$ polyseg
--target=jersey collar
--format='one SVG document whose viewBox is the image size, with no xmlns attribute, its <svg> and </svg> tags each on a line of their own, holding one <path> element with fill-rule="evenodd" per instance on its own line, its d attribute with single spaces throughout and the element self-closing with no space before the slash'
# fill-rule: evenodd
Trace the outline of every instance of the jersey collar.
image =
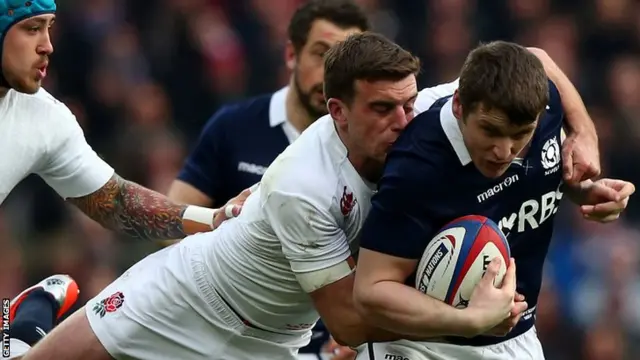
<svg viewBox="0 0 640 360">
<path fill-rule="evenodd" d="M 294 141 L 299 137 L 300 133 L 287 118 L 286 111 L 286 97 L 290 87 L 284 87 L 276 92 L 271 96 L 269 108 L 269 119 L 270 127 L 274 127 L 281 126 L 290 143 Z"/>
<path fill-rule="evenodd" d="M 458 122 L 453 113 L 452 108 L 452 96 L 442 107 L 440 113 L 440 119 L 443 130 L 462 165 L 465 166 L 471 162 L 471 157 L 464 143 L 462 134 Z"/>
<path fill-rule="evenodd" d="M 269 108 L 269 118 L 270 126 L 275 127 L 279 126 L 288 121 L 286 114 L 286 98 L 288 91 L 288 87 L 285 87 L 275 92 L 271 97 Z"/>
</svg>

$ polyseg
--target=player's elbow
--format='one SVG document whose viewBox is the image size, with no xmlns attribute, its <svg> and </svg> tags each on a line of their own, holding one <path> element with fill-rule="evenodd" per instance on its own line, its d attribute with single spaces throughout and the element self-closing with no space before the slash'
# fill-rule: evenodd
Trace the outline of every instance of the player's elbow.
<svg viewBox="0 0 640 360">
<path fill-rule="evenodd" d="M 545 50 L 540 48 L 534 47 L 528 47 L 527 50 L 528 50 L 532 53 L 540 60 L 544 67 L 548 72 L 551 67 L 552 69 L 555 64 L 554 62 Z"/>
<path fill-rule="evenodd" d="M 545 59 L 550 58 L 547 52 L 543 49 L 535 47 L 528 47 L 527 50 L 528 50 L 541 60 Z"/>
<path fill-rule="evenodd" d="M 363 344 L 367 341 L 366 330 L 358 324 L 354 326 L 343 326 L 333 331 L 330 328 L 331 335 L 338 344 L 342 346 L 357 347 Z"/>
</svg>

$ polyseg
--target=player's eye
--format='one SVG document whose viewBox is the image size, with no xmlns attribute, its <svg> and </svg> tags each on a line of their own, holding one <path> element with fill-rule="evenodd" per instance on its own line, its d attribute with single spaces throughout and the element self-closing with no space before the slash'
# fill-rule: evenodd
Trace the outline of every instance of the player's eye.
<svg viewBox="0 0 640 360">
<path fill-rule="evenodd" d="M 492 127 L 483 127 L 482 129 L 485 134 L 490 137 L 498 137 L 502 136 L 501 132 L 496 129 Z"/>
<path fill-rule="evenodd" d="M 388 106 L 377 105 L 379 106 L 374 106 L 373 109 L 376 112 L 381 115 L 385 115 L 387 114 L 391 111 L 392 107 Z"/>
<path fill-rule="evenodd" d="M 521 132 L 514 135 L 512 137 L 513 140 L 522 140 L 526 138 L 530 133 L 531 132 L 527 131 L 525 132 Z"/>
</svg>

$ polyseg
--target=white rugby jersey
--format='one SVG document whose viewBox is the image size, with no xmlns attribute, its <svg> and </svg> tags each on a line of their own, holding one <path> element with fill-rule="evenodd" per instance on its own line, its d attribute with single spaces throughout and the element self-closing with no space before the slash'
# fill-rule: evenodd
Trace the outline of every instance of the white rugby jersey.
<svg viewBox="0 0 640 360">
<path fill-rule="evenodd" d="M 207 280 L 240 316 L 254 325 L 265 330 L 283 333 L 299 334 L 302 340 L 306 340 L 319 317 L 308 294 L 302 288 L 297 277 L 301 274 L 326 269 L 344 262 L 358 249 L 358 236 L 370 208 L 370 200 L 376 186 L 362 179 L 347 158 L 347 150 L 337 133 L 331 116 L 324 116 L 314 123 L 269 166 L 258 188 L 247 200 L 239 217 L 228 221 L 203 239 L 195 241 L 192 247 L 187 239 L 183 245 L 201 253 L 209 271 Z M 421 90 L 416 105 L 419 112 L 426 110 L 438 98 L 452 94 L 457 86 L 455 82 Z"/>
<path fill-rule="evenodd" d="M 11 90 L 0 100 L 0 179 L 0 203 L 2 203 L 15 186 L 28 175 L 33 173 L 37 174 L 63 198 L 82 197 L 103 187 L 115 171 L 99 157 L 86 142 L 82 130 L 70 110 L 42 88 L 35 94 L 26 94 Z"/>
</svg>

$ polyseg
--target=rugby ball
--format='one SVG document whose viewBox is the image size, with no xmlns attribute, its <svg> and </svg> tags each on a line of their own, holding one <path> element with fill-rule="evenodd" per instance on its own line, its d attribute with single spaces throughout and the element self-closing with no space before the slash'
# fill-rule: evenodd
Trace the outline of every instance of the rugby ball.
<svg viewBox="0 0 640 360">
<path fill-rule="evenodd" d="M 495 286 L 500 286 L 509 263 L 510 255 L 510 248 L 506 238 L 495 222 L 483 216 L 471 215 L 456 219 L 444 226 L 431 241 L 425 251 L 418 265 L 416 276 L 416 288 L 422 292 L 457 308 L 466 308 L 474 288 L 483 276 L 488 265 L 496 256 L 501 258 L 501 266 L 494 282 Z"/>
</svg>

